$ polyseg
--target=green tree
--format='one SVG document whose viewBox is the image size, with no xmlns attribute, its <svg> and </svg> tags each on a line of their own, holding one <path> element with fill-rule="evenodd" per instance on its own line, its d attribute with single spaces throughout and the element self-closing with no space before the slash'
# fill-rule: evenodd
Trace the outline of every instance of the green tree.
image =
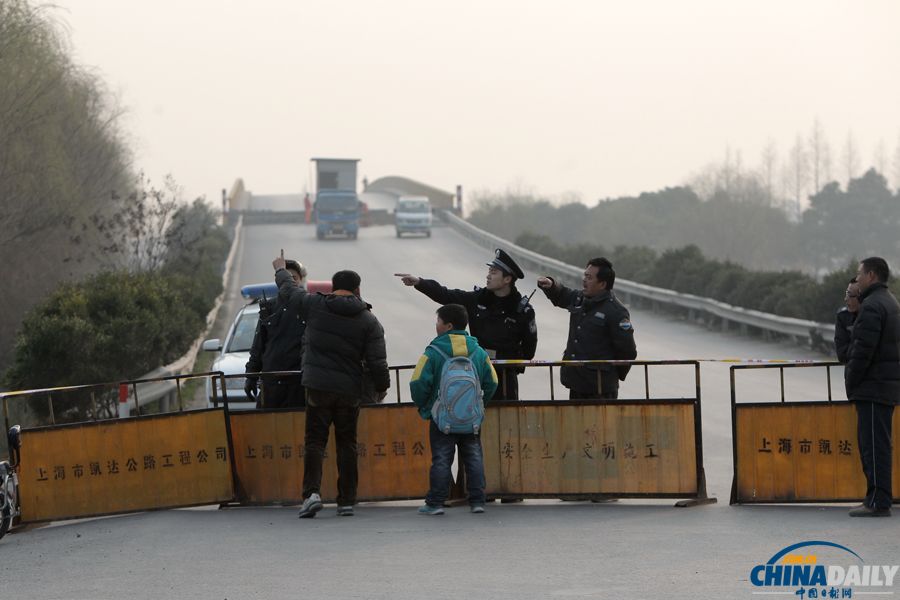
<svg viewBox="0 0 900 600">
<path fill-rule="evenodd" d="M 109 252 L 97 251 L 106 243 L 102 232 L 91 226 L 91 215 L 114 213 L 121 204 L 114 196 L 115 190 L 124 196 L 132 185 L 131 157 L 118 126 L 119 108 L 111 102 L 100 80 L 72 62 L 62 24 L 55 17 L 55 8 L 48 5 L 35 6 L 25 0 L 0 0 L 0 115 L 0 257 L 0 279 L 3 283 L 0 300 L 4 308 L 0 321 L 0 369 L 8 362 L 14 334 L 26 311 L 59 284 L 96 271 L 113 259 Z"/>
</svg>

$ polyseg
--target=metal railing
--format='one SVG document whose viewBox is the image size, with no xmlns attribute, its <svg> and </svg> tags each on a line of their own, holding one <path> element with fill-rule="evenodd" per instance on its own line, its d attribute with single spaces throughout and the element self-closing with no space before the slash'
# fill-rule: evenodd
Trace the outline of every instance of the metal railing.
<svg viewBox="0 0 900 600">
<path fill-rule="evenodd" d="M 833 401 L 832 392 L 832 384 L 831 369 L 834 367 L 841 367 L 845 366 L 836 361 L 811 361 L 809 362 L 804 362 L 785 364 L 744 364 L 731 366 L 729 371 L 730 375 L 730 381 L 731 397 L 732 407 L 736 404 L 737 400 L 736 395 L 736 372 L 740 370 L 779 369 L 780 403 L 786 402 L 784 379 L 784 369 L 807 368 L 826 368 L 827 402 Z"/>
<path fill-rule="evenodd" d="M 787 335 L 813 343 L 822 338 L 827 339 L 834 336 L 834 325 L 801 319 L 780 316 L 735 306 L 715 300 L 639 283 L 616 277 L 616 292 L 626 297 L 633 296 L 647 301 L 676 307 L 694 313 L 699 312 L 718 318 L 724 323 L 731 323 L 780 335 Z M 472 241 L 486 248 L 501 247 L 511 255 L 520 266 L 575 284 L 581 281 L 583 268 L 570 265 L 558 260 L 541 255 L 481 229 L 444 210 L 442 217 L 451 227 Z"/>
<path fill-rule="evenodd" d="M 226 377 L 223 372 L 211 372 L 169 375 L 116 382 L 67 386 L 0 392 L 5 426 L 8 430 L 10 423 L 9 401 L 24 400 L 37 396 L 46 396 L 47 414 L 51 425 L 57 425 L 57 412 L 65 413 L 67 409 L 57 410 L 57 403 L 78 400 L 88 405 L 87 414 L 91 415 L 90 421 L 97 421 L 119 416 L 123 411 L 123 406 L 127 406 L 130 414 L 130 405 L 134 404 L 135 416 L 142 416 L 142 409 L 152 402 L 159 399 L 160 383 L 174 388 L 179 412 L 185 410 L 185 402 L 182 387 L 184 381 L 209 377 L 220 378 Z M 66 395 L 77 394 L 77 398 Z"/>
<path fill-rule="evenodd" d="M 144 377 L 134 380 L 0 392 L 6 430 L 10 425 L 9 401 L 23 400 L 37 396 L 46 396 L 47 414 L 51 425 L 57 425 L 57 413 L 65 413 L 67 409 L 58 409 L 58 403 L 74 400 L 69 394 L 78 394 L 76 399 L 84 403 L 89 400 L 89 422 L 124 416 L 142 416 L 147 405 L 160 399 L 160 389 L 173 388 L 178 412 L 187 409 L 183 389 L 183 382 L 190 380 L 213 378 L 211 402 L 217 406 L 220 398 L 226 410 L 230 402 L 244 402 L 243 398 L 230 397 L 226 381 L 233 379 L 246 379 L 246 373 L 226 374 L 219 370 L 200 373 L 167 375 L 156 377 Z M 649 367 L 667 365 L 691 365 L 695 367 L 696 398 L 700 398 L 700 383 L 699 362 L 692 360 L 623 361 L 601 360 L 567 361 L 519 360 L 497 360 L 492 362 L 498 372 L 498 377 L 504 386 L 504 372 L 508 369 L 547 368 L 549 387 L 549 400 L 556 401 L 554 370 L 561 367 L 582 367 L 606 365 L 639 367 L 643 369 L 644 396 L 633 400 L 651 400 Z M 390 395 L 399 403 L 412 401 L 401 382 L 401 371 L 413 371 L 415 364 L 390 366 L 394 390 Z M 299 371 L 259 372 L 256 376 L 292 376 L 301 375 Z M 600 389 L 600 372 L 598 368 L 598 389 Z"/>
<path fill-rule="evenodd" d="M 644 398 L 629 398 L 629 400 L 651 400 L 650 387 L 649 366 L 660 366 L 690 365 L 696 367 L 696 394 L 699 399 L 700 389 L 699 361 L 693 360 L 581 360 L 576 361 L 568 360 L 557 361 L 537 360 L 507 360 L 499 359 L 491 361 L 498 373 L 499 385 L 498 390 L 505 390 L 505 382 L 504 371 L 525 368 L 544 368 L 548 369 L 549 400 L 556 401 L 554 370 L 563 367 L 582 367 L 606 365 L 615 367 L 624 366 L 640 367 L 643 371 Z M 406 364 L 389 366 L 393 388 L 389 393 L 396 403 L 411 402 L 409 398 L 404 399 L 404 387 L 401 383 L 401 371 L 413 371 L 417 365 Z M 225 380 L 246 379 L 247 373 L 227 374 L 214 373 L 215 381 L 220 383 L 213 386 L 213 402 L 218 404 L 221 393 L 222 403 L 235 402 L 234 398 L 229 399 Z M 255 377 L 274 376 L 299 376 L 302 371 L 276 371 L 255 373 Z M 600 379 L 601 371 L 597 369 L 598 389 L 601 385 Z"/>
<path fill-rule="evenodd" d="M 836 491 L 835 482 L 846 481 L 846 471 L 838 472 L 829 446 L 820 446 L 823 442 L 829 445 L 831 439 L 826 432 L 819 441 L 821 454 L 815 467 L 798 461 L 811 460 L 815 445 L 813 434 L 799 440 L 799 456 L 791 432 L 811 423 L 818 429 L 821 424 L 817 416 L 828 410 L 827 423 L 834 428 L 838 422 L 855 434 L 856 419 L 843 411 L 850 410 L 851 403 L 842 398 L 834 399 L 832 376 L 832 368 L 845 366 L 835 361 L 811 361 L 786 364 L 738 364 L 730 367 L 730 382 L 733 476 L 730 504 L 805 502 L 803 503 L 859 501 L 852 493 L 848 497 L 846 489 Z M 737 371 L 757 370 L 778 370 L 778 396 L 738 402 Z M 785 370 L 810 369 L 824 369 L 825 387 L 821 396 L 810 398 L 789 398 L 785 388 Z M 766 438 L 778 443 L 777 452 L 781 458 L 780 463 L 760 462 L 757 456 L 769 456 L 777 450 L 766 448 Z M 746 451 L 746 442 L 751 426 L 747 423 L 752 423 L 752 436 L 762 436 L 763 441 L 750 457 Z M 829 491 L 820 492 L 818 487 L 812 489 L 798 478 L 797 473 L 802 473 L 814 479 Z M 760 492 L 756 486 L 756 481 L 763 481 L 768 487 Z M 836 421 L 835 414 L 843 415 L 853 421 Z M 851 456 L 849 446 L 839 454 Z M 788 463 L 787 471 L 778 467 Z"/>
</svg>

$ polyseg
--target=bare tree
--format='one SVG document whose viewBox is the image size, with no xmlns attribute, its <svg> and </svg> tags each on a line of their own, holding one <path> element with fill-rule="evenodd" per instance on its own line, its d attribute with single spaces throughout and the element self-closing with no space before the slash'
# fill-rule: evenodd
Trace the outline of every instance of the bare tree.
<svg viewBox="0 0 900 600">
<path fill-rule="evenodd" d="M 798 133 L 788 155 L 788 165 L 790 176 L 790 190 L 793 203 L 794 216 L 799 217 L 803 208 L 803 200 L 808 185 L 809 177 L 809 172 L 807 158 L 807 152 L 804 145 L 802 136 Z"/>
<path fill-rule="evenodd" d="M 848 131 L 847 137 L 843 147 L 842 156 L 842 165 L 844 173 L 846 177 L 846 185 L 849 187 L 850 180 L 854 179 L 859 171 L 859 157 L 856 143 L 853 136 L 852 131 Z"/>
<path fill-rule="evenodd" d="M 900 135 L 898 135 L 897 145 L 894 152 L 893 161 L 893 165 L 892 169 L 894 187 L 896 192 L 900 193 Z"/>
<path fill-rule="evenodd" d="M 827 180 L 825 173 L 826 169 L 826 162 L 830 162 L 828 145 L 823 128 L 819 119 L 816 118 L 809 136 L 808 143 L 809 152 L 808 152 L 813 188 L 813 193 L 817 193 L 821 190 L 822 186 Z"/>
<path fill-rule="evenodd" d="M 763 184 L 767 194 L 769 207 L 774 204 L 774 185 L 776 176 L 777 162 L 778 161 L 777 148 L 774 140 L 770 137 L 763 150 L 761 158 L 761 166 L 760 171 Z"/>
<path fill-rule="evenodd" d="M 886 145 L 884 139 L 880 138 L 875 148 L 873 158 L 873 165 L 878 172 L 884 176 L 888 177 L 888 159 Z"/>
<path fill-rule="evenodd" d="M 118 258 L 119 263 L 113 266 L 123 267 L 133 271 L 154 271 L 162 267 L 165 261 L 167 232 L 177 209 L 182 203 L 182 189 L 171 175 L 165 177 L 162 188 L 157 188 L 142 171 L 137 177 L 135 184 L 124 199 L 120 199 L 118 193 L 114 192 L 121 208 L 115 212 L 99 211 L 91 217 L 92 226 L 101 234 L 104 243 L 99 249 L 102 254 Z"/>
<path fill-rule="evenodd" d="M 833 181 L 833 162 L 831 146 L 829 144 L 825 144 L 822 148 L 821 161 L 821 186 L 817 192 L 821 191 L 822 187 L 828 183 Z"/>
</svg>

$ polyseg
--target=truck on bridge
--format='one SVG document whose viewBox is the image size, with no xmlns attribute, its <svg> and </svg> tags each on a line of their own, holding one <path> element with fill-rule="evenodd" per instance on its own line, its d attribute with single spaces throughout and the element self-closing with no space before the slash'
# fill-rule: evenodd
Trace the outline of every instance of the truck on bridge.
<svg viewBox="0 0 900 600">
<path fill-rule="evenodd" d="M 311 162 L 315 163 L 314 174 L 314 184 L 315 196 L 314 209 L 317 239 L 322 239 L 330 235 L 341 235 L 353 239 L 357 239 L 360 223 L 361 205 L 356 189 L 357 164 L 359 159 L 344 159 L 312 158 Z"/>
</svg>

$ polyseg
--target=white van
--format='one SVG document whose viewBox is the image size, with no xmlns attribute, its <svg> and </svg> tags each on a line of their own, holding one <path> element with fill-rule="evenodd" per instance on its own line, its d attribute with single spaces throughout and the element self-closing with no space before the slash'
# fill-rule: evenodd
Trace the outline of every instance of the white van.
<svg viewBox="0 0 900 600">
<path fill-rule="evenodd" d="M 429 198 L 425 196 L 400 196 L 397 201 L 395 212 L 396 236 L 401 237 L 403 233 L 424 233 L 427 238 L 431 236 L 432 213 Z"/>
</svg>

